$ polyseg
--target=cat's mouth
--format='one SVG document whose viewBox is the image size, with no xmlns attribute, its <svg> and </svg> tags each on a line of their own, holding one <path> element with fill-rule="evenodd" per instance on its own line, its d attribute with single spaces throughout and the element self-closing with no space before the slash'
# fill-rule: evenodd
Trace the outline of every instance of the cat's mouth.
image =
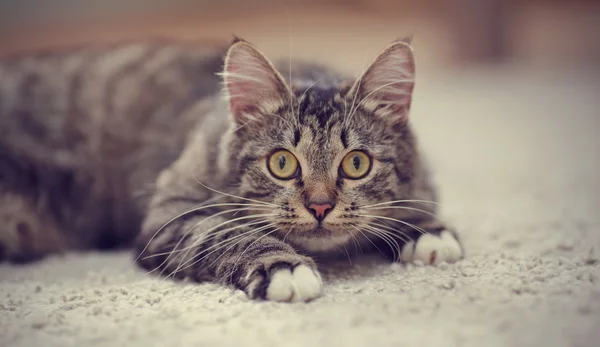
<svg viewBox="0 0 600 347">
<path fill-rule="evenodd" d="M 311 228 L 313 229 L 297 230 L 285 236 L 287 241 L 309 252 L 328 252 L 348 243 L 351 237 L 349 233 L 342 230 L 321 225 Z"/>
<path fill-rule="evenodd" d="M 344 233 L 342 229 L 344 229 L 341 224 L 334 223 L 318 222 L 313 223 L 307 223 L 299 226 L 293 232 L 300 235 L 310 238 L 328 237 L 337 236 Z"/>
</svg>

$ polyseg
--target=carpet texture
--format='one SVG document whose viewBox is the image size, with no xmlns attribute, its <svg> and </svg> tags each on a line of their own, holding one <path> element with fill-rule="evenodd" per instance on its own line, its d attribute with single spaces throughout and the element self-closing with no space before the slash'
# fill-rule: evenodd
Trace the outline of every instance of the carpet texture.
<svg viewBox="0 0 600 347">
<path fill-rule="evenodd" d="M 16 346 L 403 346 L 597 346 L 600 340 L 600 89 L 598 76 L 592 72 L 554 72 L 547 74 L 517 69 L 439 74 L 418 81 L 412 116 L 423 147 L 435 169 L 441 191 L 444 217 L 461 232 L 468 258 L 456 264 L 428 267 L 387 263 L 374 257 L 321 265 L 325 281 L 325 296 L 307 304 L 284 304 L 248 301 L 243 293 L 212 284 L 176 283 L 151 277 L 132 265 L 131 253 L 68 254 L 25 266 L 0 265 L 0 346 Z"/>
</svg>

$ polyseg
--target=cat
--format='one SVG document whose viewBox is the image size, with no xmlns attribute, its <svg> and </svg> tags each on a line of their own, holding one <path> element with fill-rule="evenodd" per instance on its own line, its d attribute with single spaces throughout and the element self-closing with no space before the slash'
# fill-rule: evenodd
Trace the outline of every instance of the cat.
<svg viewBox="0 0 600 347">
<path fill-rule="evenodd" d="M 358 79 L 349 78 L 328 67 L 308 62 L 282 62 L 275 65 L 250 42 L 236 38 L 228 48 L 184 47 L 171 43 L 123 45 L 101 53 L 92 50 L 65 56 L 34 58 L 28 65 L 18 58 L 14 70 L 9 63 L 1 64 L 2 95 L 14 96 L 8 103 L 1 101 L 0 186 L 4 190 L 0 216 L 5 219 L 1 240 L 6 255 L 25 260 L 69 248 L 133 243 L 137 263 L 150 272 L 198 281 L 212 281 L 243 290 L 249 298 L 277 301 L 308 301 L 323 295 L 323 282 L 314 259 L 360 251 L 375 251 L 394 261 L 434 264 L 459 261 L 465 254 L 456 232 L 437 219 L 436 190 L 408 119 L 415 79 L 415 59 L 410 39 L 398 39 L 384 49 Z M 4 83 L 12 73 L 16 82 Z"/>
</svg>

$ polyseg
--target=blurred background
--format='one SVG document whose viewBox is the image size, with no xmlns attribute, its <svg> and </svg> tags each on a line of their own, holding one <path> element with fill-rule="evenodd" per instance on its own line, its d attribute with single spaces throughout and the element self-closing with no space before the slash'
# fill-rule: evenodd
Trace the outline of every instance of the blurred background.
<svg viewBox="0 0 600 347">
<path fill-rule="evenodd" d="M 413 33 L 421 71 L 437 68 L 451 68 L 508 62 L 535 68 L 552 68 L 560 66 L 600 66 L 600 0 L 369 0 L 158 0 L 0 0 L 0 55 L 19 50 L 93 42 L 109 42 L 148 36 L 174 37 L 184 39 L 230 39 L 233 33 L 255 43 L 269 55 L 289 55 L 290 49 L 294 57 L 317 57 L 321 60 L 355 72 L 363 67 L 383 46 L 397 37 Z"/>
</svg>

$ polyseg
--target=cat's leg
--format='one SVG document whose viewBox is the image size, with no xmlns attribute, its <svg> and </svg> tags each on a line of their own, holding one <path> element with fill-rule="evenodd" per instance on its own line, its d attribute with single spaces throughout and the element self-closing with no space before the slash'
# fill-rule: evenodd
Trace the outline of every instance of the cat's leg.
<svg viewBox="0 0 600 347">
<path fill-rule="evenodd" d="M 243 290 L 252 299 L 262 299 L 276 301 L 307 301 L 322 295 L 322 280 L 313 260 L 298 253 L 289 245 L 267 234 L 274 229 L 266 227 L 252 227 L 229 223 L 227 219 L 206 217 L 183 218 L 174 221 L 156 233 L 161 228 L 160 224 L 146 223 L 137 243 L 137 260 L 140 265 L 153 272 L 180 278 L 188 278 L 198 281 L 211 280 Z"/>
<path fill-rule="evenodd" d="M 0 191 L 0 261 L 6 260 L 19 263 L 31 261 L 39 259 L 48 254 L 59 252 L 65 248 L 65 243 L 62 236 L 54 224 L 48 218 L 44 218 L 40 213 L 40 207 L 33 203 L 25 196 L 5 191 Z"/>
</svg>

